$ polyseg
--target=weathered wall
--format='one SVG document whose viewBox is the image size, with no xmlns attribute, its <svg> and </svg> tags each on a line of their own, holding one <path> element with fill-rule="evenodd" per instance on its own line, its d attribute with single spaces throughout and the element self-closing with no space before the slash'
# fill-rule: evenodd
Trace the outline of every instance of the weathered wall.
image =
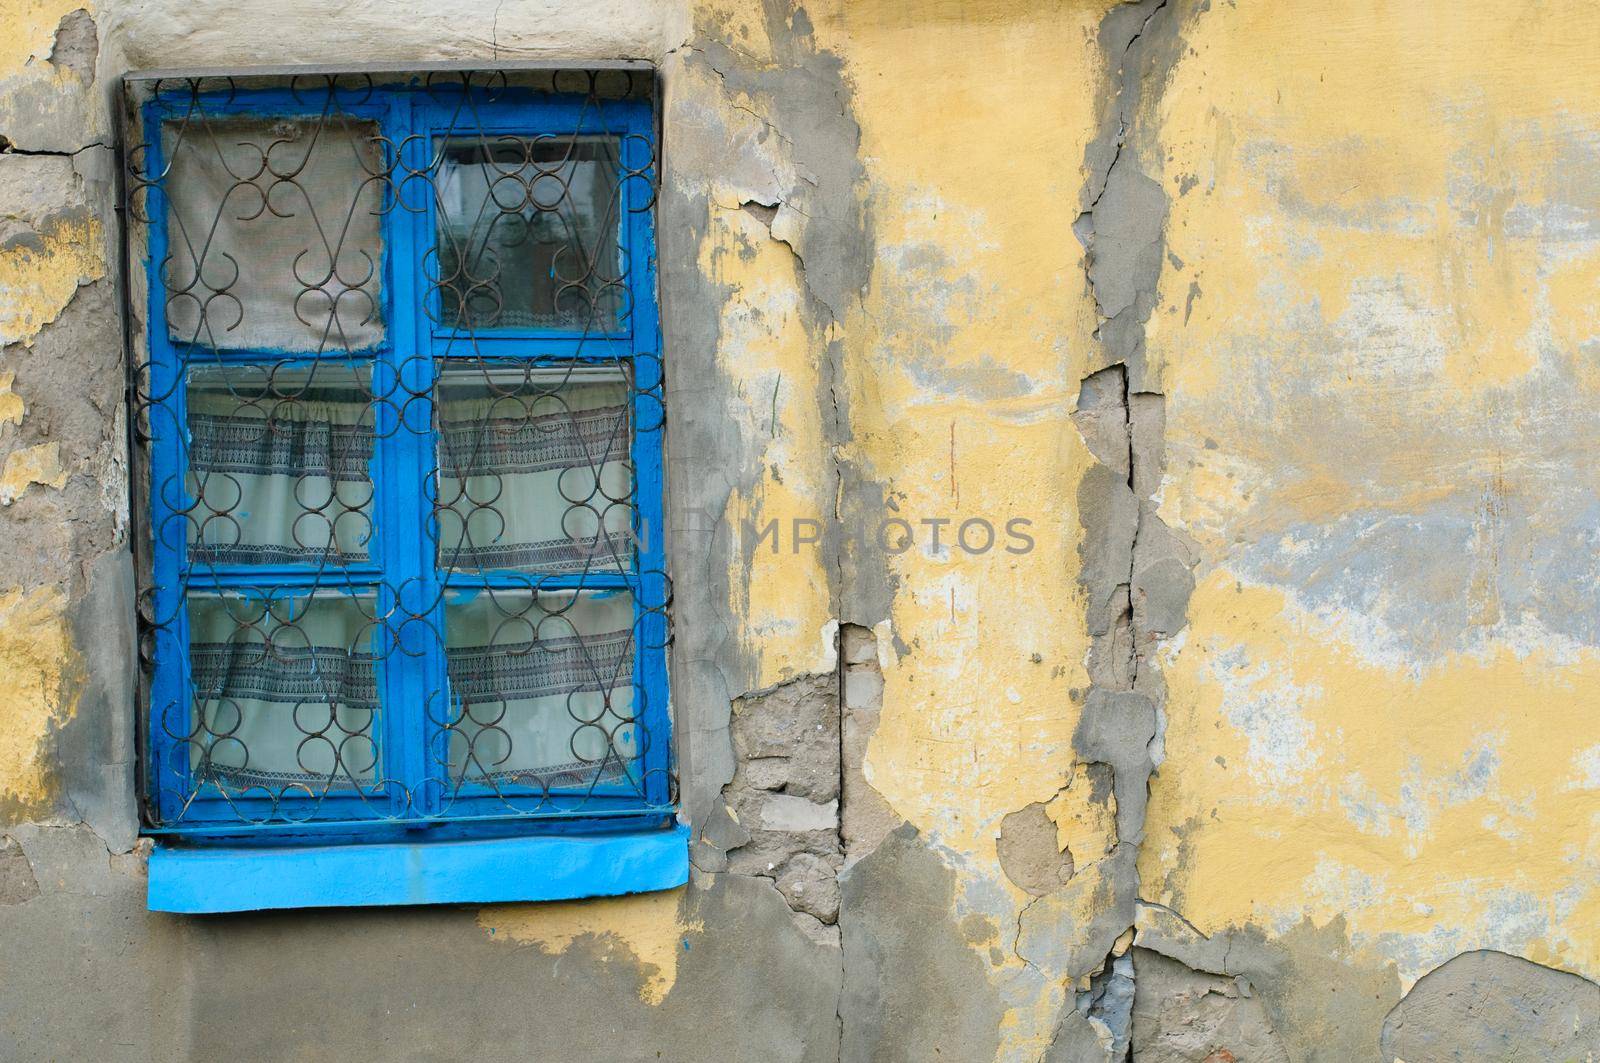
<svg viewBox="0 0 1600 1063">
<path fill-rule="evenodd" d="M 1294 1058 L 1347 1059 L 1371 1050 L 1371 1031 L 1417 979 L 1462 953 L 1489 948 L 1594 978 L 1600 975 L 1600 818 L 1600 598 L 1595 597 L 1595 358 L 1600 349 L 1600 187 L 1591 177 L 1600 140 L 1600 101 L 1593 72 L 1600 27 L 1588 5 L 1304 5 L 1240 2 L 1193 14 L 1160 106 L 1147 116 L 1158 150 L 1151 169 L 1170 192 L 1167 250 L 1185 265 L 1165 270 L 1148 346 L 1168 403 L 1161 515 L 1195 545 L 1197 582 L 1184 633 L 1163 652 L 1169 715 L 1141 866 L 1144 896 L 1180 911 L 1200 933 L 1241 937 L 1225 973 L 1249 973 L 1280 1016 Z M 1564 1051 L 1597 1051 L 1592 1019 Z M 1492 1039 L 1469 1043 L 1462 1058 L 1499 1058 Z M 1552 998 L 1564 976 L 1545 971 Z M 1527 1058 L 1569 1058 L 1530 1047 Z"/>
<path fill-rule="evenodd" d="M 1591 419 L 1600 271 L 1595 22 L 1579 4 L 1449 6 L 994 0 L 706 0 L 315 4 L 26 2 L 0 16 L 0 573 L 0 1056 L 11 1058 L 446 1058 L 524 1054 L 592 1060 L 1112 1060 L 1378 1059 L 1581 1058 L 1596 1046 L 1597 750 Z M 109 106 L 117 73 L 149 67 L 618 56 L 656 60 L 665 83 L 661 277 L 668 360 L 674 698 L 685 818 L 696 828 L 690 887 L 664 895 L 555 905 L 180 919 L 146 913 L 132 792 L 132 639 Z M 970 552 L 957 535 L 970 517 L 995 527 L 994 545 Z M 793 549 L 794 519 L 819 521 L 821 542 Z M 748 534 L 777 521 L 779 549 Z"/>
</svg>

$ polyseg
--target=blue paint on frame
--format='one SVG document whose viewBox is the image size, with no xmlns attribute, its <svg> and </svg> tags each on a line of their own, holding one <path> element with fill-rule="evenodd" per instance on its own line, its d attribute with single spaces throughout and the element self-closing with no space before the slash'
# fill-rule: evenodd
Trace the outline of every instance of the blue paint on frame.
<svg viewBox="0 0 1600 1063">
<path fill-rule="evenodd" d="M 334 845 L 265 848 L 177 847 L 159 844 L 149 859 L 149 910 L 180 914 L 200 914 L 333 906 L 377 906 L 558 900 L 659 891 L 685 885 L 688 875 L 688 826 L 678 825 L 665 830 L 594 835 L 541 836 L 415 843 Z"/>
<path fill-rule="evenodd" d="M 593 336 L 555 330 L 482 332 L 466 343 L 429 314 L 422 265 L 435 241 L 431 202 L 387 205 L 383 222 L 383 339 L 365 349 L 333 353 L 195 348 L 168 335 L 162 262 L 168 250 L 161 123 L 194 115 L 190 91 L 165 91 L 144 107 L 148 217 L 148 321 L 155 656 L 145 731 L 157 850 L 150 863 L 151 909 L 200 912 L 319 905 L 436 903 L 551 899 L 671 888 L 687 878 L 684 829 L 655 829 L 673 813 L 665 606 L 670 596 L 664 552 L 662 381 L 653 202 L 648 181 L 623 180 L 620 243 L 632 310 L 625 327 Z M 163 726 L 163 713 L 182 715 L 192 698 L 186 601 L 191 593 L 268 596 L 320 589 L 379 595 L 381 612 L 418 611 L 442 631 L 444 593 L 531 586 L 543 590 L 630 591 L 636 603 L 635 699 L 649 740 L 640 757 L 643 793 L 552 793 L 549 813 L 499 815 L 492 798 L 465 790 L 447 805 L 429 779 L 425 752 L 439 727 L 416 692 L 444 690 L 446 670 L 439 653 L 383 655 L 378 679 L 385 712 L 376 743 L 386 779 L 401 783 L 385 793 L 323 794 L 288 822 L 273 822 L 271 801 L 191 790 L 192 768 L 180 727 Z M 595 361 L 627 364 L 634 379 L 635 556 L 631 570 L 559 574 L 441 572 L 435 563 L 429 505 L 411 485 L 433 475 L 436 458 L 425 432 L 396 431 L 398 416 L 426 424 L 436 361 L 458 357 Z M 187 556 L 186 516 L 195 506 L 184 488 L 188 442 L 184 384 L 189 360 L 199 354 L 207 365 L 336 360 L 366 368 L 375 394 L 416 394 L 405 415 L 380 402 L 373 462 L 373 534 L 370 559 L 341 567 L 200 565 Z M 324 109 L 376 122 L 406 168 L 426 172 L 436 137 L 449 129 L 456 106 L 475 111 L 472 125 L 507 135 L 536 135 L 592 128 L 620 138 L 623 167 L 653 181 L 656 137 L 654 107 L 639 99 L 593 101 L 516 90 L 451 92 L 412 81 L 345 97 L 343 90 L 234 90 L 203 96 L 208 115 L 313 116 Z"/>
</svg>

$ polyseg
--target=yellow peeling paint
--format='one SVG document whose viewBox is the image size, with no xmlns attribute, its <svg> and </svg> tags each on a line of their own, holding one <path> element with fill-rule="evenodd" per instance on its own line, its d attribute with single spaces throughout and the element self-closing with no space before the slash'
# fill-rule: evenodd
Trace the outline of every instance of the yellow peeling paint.
<svg viewBox="0 0 1600 1063">
<path fill-rule="evenodd" d="M 1078 832 L 1080 787 L 1057 798 L 1073 772 L 1074 689 L 1086 687 L 1084 605 L 1076 589 L 1078 526 L 1074 491 L 1091 460 L 1069 418 L 1095 342 L 1093 306 L 1085 287 L 1081 247 L 1070 230 L 1083 177 L 1084 145 L 1095 135 L 1097 79 L 1103 75 L 1094 34 L 1106 4 L 850 2 L 807 5 L 820 45 L 843 59 L 861 142 L 877 258 L 864 300 L 841 324 L 851 436 L 841 454 L 886 491 L 893 508 L 880 516 L 906 519 L 917 531 L 913 546 L 888 558 L 895 653 L 885 660 L 882 718 L 868 748 L 869 776 L 896 812 L 949 852 L 965 904 L 1008 926 L 1028 899 L 1000 870 L 995 845 L 1001 817 L 1036 801 L 1050 801 L 1064 834 L 1093 849 Z M 1037 1059 L 1053 1035 L 1062 989 L 1037 987 L 1008 937 L 998 966 L 978 948 L 1007 1007 L 998 1059 Z M 1034 907 L 1036 915 L 1080 926 L 1096 908 L 1090 870 L 1073 890 Z M 988 519 L 999 532 L 997 547 L 973 556 L 950 542 L 959 525 L 970 518 Z M 1031 551 L 1006 554 L 1004 524 L 1011 517 L 1030 521 Z M 937 552 L 924 520 L 949 519 Z M 871 537 L 873 527 L 846 532 Z"/>
<path fill-rule="evenodd" d="M 1204 932 L 1253 923 L 1279 935 L 1308 917 L 1320 927 L 1341 917 L 1356 947 L 1409 982 L 1463 950 L 1492 947 L 1595 977 L 1600 968 L 1600 656 L 1539 613 L 1538 595 L 1590 581 L 1552 545 L 1586 533 L 1563 499 L 1594 496 L 1600 450 L 1590 413 L 1599 397 L 1600 191 L 1575 176 L 1592 169 L 1600 121 L 1600 27 L 1589 4 L 1563 0 L 1516 11 L 1432 2 L 1340 5 L 1237 0 L 1196 15 L 1158 113 L 1160 154 L 1145 161 L 1172 197 L 1166 242 L 1183 266 L 1166 268 L 1147 341 L 1167 393 L 1167 467 L 1160 514 L 1199 546 L 1200 579 L 1184 634 L 1164 654 L 1168 726 L 1140 864 L 1144 895 L 1173 906 Z M 1575 591 L 1564 615 L 1583 618 L 1598 608 L 1587 590 Z"/>
<path fill-rule="evenodd" d="M 1152 898 L 1179 910 L 1204 933 L 1254 922 L 1285 931 L 1308 915 L 1318 926 L 1344 915 L 1354 942 L 1374 945 L 1387 935 L 1415 938 L 1414 950 L 1390 939 L 1383 946 L 1408 982 L 1462 950 L 1508 946 L 1501 920 L 1517 922 L 1512 950 L 1547 965 L 1600 970 L 1600 943 L 1591 932 L 1600 913 L 1600 758 L 1586 751 L 1600 750 L 1600 651 L 1564 660 L 1549 652 L 1516 653 L 1508 647 L 1448 657 L 1415 676 L 1364 662 L 1338 629 L 1297 607 L 1281 589 L 1243 584 L 1223 569 L 1202 583 L 1191 604 L 1189 634 L 1164 668 L 1172 704 L 1165 744 L 1171 756 L 1155 788 L 1149 821 L 1160 825 L 1143 848 L 1142 877 Z"/>
<path fill-rule="evenodd" d="M 1117 844 L 1116 817 L 1117 806 L 1114 795 L 1095 795 L 1086 765 L 1080 764 L 1075 767 L 1070 784 L 1046 805 L 1046 814 L 1057 827 L 1058 847 L 1072 854 L 1075 866 L 1081 867 L 1110 854 Z"/>
<path fill-rule="evenodd" d="M 567 902 L 497 905 L 480 908 L 477 921 L 495 939 L 534 947 L 547 954 L 562 955 L 577 945 L 597 950 L 602 963 L 621 957 L 636 966 L 640 972 L 639 998 L 649 1005 L 660 1005 L 676 982 L 678 956 L 689 944 L 688 937 L 705 929 L 699 920 L 685 919 L 680 913 L 684 889 L 665 892 Z"/>
<path fill-rule="evenodd" d="M 1508 511 L 1538 522 L 1554 489 L 1600 496 L 1600 202 L 1592 180 L 1600 134 L 1600 21 L 1578 0 L 1558 0 L 1507 13 L 1440 1 L 1175 3 L 1185 36 L 1146 143 L 1129 145 L 1172 199 L 1158 309 L 1148 328 L 1149 358 L 1168 403 L 1161 517 L 1196 546 L 1199 581 L 1185 630 L 1160 653 L 1166 696 L 1165 762 L 1154 782 L 1140 889 L 1208 932 L 1250 924 L 1276 937 L 1305 921 L 1345 926 L 1361 953 L 1411 979 L 1464 949 L 1491 946 L 1592 975 L 1600 964 L 1600 654 L 1522 614 L 1505 575 L 1549 560 L 1504 532 Z M 818 47 L 841 61 L 866 173 L 861 188 L 875 254 L 869 287 L 824 330 L 807 300 L 804 215 L 789 203 L 768 223 L 758 208 L 797 178 L 770 100 L 687 63 L 666 84 L 731 146 L 694 259 L 701 279 L 723 292 L 710 359 L 751 468 L 706 468 L 704 455 L 674 455 L 697 475 L 729 478 L 721 527 L 736 543 L 726 571 L 679 576 L 726 585 L 746 691 L 832 668 L 835 625 L 881 618 L 837 615 L 825 553 L 793 538 L 857 509 L 838 495 L 840 462 L 883 490 L 892 508 L 840 531 L 877 555 L 877 517 L 907 521 L 915 540 L 888 558 L 889 616 L 879 624 L 884 699 L 865 775 L 956 876 L 955 917 L 1004 1006 L 999 1059 L 1040 1059 L 1073 986 L 1019 951 L 1024 920 L 1042 936 L 1070 940 L 1107 904 L 1116 804 L 1094 798 L 1071 744 L 1087 679 L 1076 489 L 1093 462 L 1069 417 L 1099 345 L 1074 221 L 1107 70 L 1095 34 L 1112 0 L 820 0 L 804 5 Z M 638 969 L 640 999 L 659 1005 L 672 990 L 686 938 L 701 931 L 678 893 L 480 910 L 477 921 L 495 939 L 558 956 L 577 949 Z M 41 741 L 74 710 L 60 672 L 72 659 L 59 591 L 0 594 L 0 794 L 33 808 L 49 797 Z M 1468 620 L 1414 651 L 1357 599 L 1318 591 L 1332 575 L 1363 574 L 1379 592 L 1407 559 L 1376 559 L 1360 536 L 1316 565 L 1299 562 L 1351 514 L 1378 515 L 1422 538 L 1431 521 L 1467 525 L 1458 568 L 1415 593 L 1415 612 L 1463 599 Z M 98 220 L 64 217 L 0 253 L 0 343 L 30 343 L 106 265 Z M 1041 800 L 1079 869 L 1067 887 L 1035 902 L 1006 879 L 995 852 L 1001 818 Z M 763 39 L 776 8 L 749 0 L 703 0 L 696 15 L 733 28 L 740 63 L 793 67 L 801 44 Z M 0 77 L 40 64 L 66 4 L 13 4 L 0 19 Z M 12 452 L 0 474 L 0 502 L 65 481 L 56 442 Z M 987 520 L 997 542 L 975 555 L 951 542 L 965 519 Z M 9 375 L 0 379 L 0 426 L 24 416 Z M 1032 549 L 1007 553 L 1011 519 L 1025 521 Z M 1583 590 L 1591 573 L 1551 573 Z M 690 381 L 674 402 L 700 402 Z"/>
<path fill-rule="evenodd" d="M 0 688 L 0 809 L 6 814 L 43 812 L 49 808 L 51 766 L 44 751 L 49 734 L 76 712 L 76 696 L 64 681 L 77 659 L 65 614 L 65 595 L 54 586 L 27 590 L 16 589 L 0 592 Z"/>
<path fill-rule="evenodd" d="M 64 16 L 78 9 L 94 10 L 94 5 L 83 0 L 14 0 L 0 7 L 0 76 L 19 73 L 32 62 L 43 62 L 52 52 L 55 31 Z"/>
<path fill-rule="evenodd" d="M 21 424 L 25 410 L 23 399 L 13 391 L 15 379 L 15 371 L 0 371 L 0 426 Z"/>
<path fill-rule="evenodd" d="M 735 528 L 759 529 L 775 518 L 784 537 L 776 554 L 746 533 L 729 582 L 739 639 L 760 670 L 753 687 L 833 665 L 820 634 L 835 620 L 879 622 L 879 617 L 834 616 L 820 551 L 790 549 L 791 519 L 847 519 L 840 531 L 877 564 L 882 519 L 904 519 L 917 533 L 913 545 L 886 558 L 892 596 L 880 646 L 885 685 L 881 716 L 867 753 L 866 776 L 896 811 L 946 854 L 958 878 L 958 912 L 1011 928 L 1028 898 L 1000 870 L 995 839 L 1005 814 L 1047 800 L 1063 837 L 1083 851 L 1086 868 L 1076 889 L 1036 909 L 1068 925 L 1085 922 L 1098 906 L 1095 864 L 1115 829 L 1074 778 L 1075 691 L 1085 687 L 1085 607 L 1077 589 L 1076 484 L 1093 462 L 1069 417 L 1096 343 L 1080 245 L 1073 233 L 1085 145 L 1097 133 L 1097 89 L 1105 72 L 1095 37 L 1106 3 L 827 1 L 804 5 L 816 48 L 841 59 L 867 177 L 861 188 L 876 254 L 868 289 L 819 335 L 804 326 L 805 268 L 785 240 L 804 246 L 805 217 L 781 210 L 769 230 L 740 201 L 766 202 L 761 172 L 733 172 L 713 187 L 710 224 L 698 250 L 700 271 L 730 294 L 719 323 L 718 369 L 733 383 L 742 438 L 760 453 L 761 477 L 736 486 L 723 519 Z M 999 1058 L 1037 1058 L 1052 1035 L 1063 989 L 1040 990 L 1007 932 L 999 943 L 970 942 L 1008 1004 Z M 752 146 L 781 185 L 790 177 L 784 151 L 765 128 L 774 102 L 685 74 L 684 98 L 721 100 L 713 118 L 730 142 Z M 702 19 L 727 31 L 745 63 L 791 62 L 766 35 L 770 10 L 745 0 L 697 3 Z M 887 509 L 874 511 L 870 499 L 836 498 L 840 462 L 885 493 Z M 971 555 L 953 541 L 962 522 L 975 517 L 994 527 L 995 544 Z M 829 343 L 843 348 L 837 396 L 823 386 Z M 1008 554 L 1007 520 L 1032 537 L 1031 550 Z M 844 440 L 828 442 L 835 401 L 848 416 Z M 928 521 L 941 521 L 942 549 L 933 549 Z M 967 541 L 983 546 L 982 526 L 973 525 Z"/>
<path fill-rule="evenodd" d="M 759 477 L 753 485 L 736 485 L 721 516 L 735 543 L 728 579 L 744 645 L 760 669 L 748 686 L 759 689 L 803 674 L 831 669 L 833 648 L 821 637 L 831 618 L 824 550 L 816 542 L 835 505 L 836 480 L 822 428 L 821 368 L 801 319 L 804 295 L 793 251 L 774 239 L 764 223 L 736 204 L 713 207 L 710 226 L 700 252 L 700 267 L 711 280 L 730 288 L 721 318 L 719 364 L 741 401 L 732 410 L 758 459 Z M 795 538 L 797 519 L 801 538 L 813 541 L 800 545 Z"/>
<path fill-rule="evenodd" d="M 102 226 L 98 218 L 88 214 L 58 215 L 48 221 L 32 239 L 14 241 L 0 251 L 0 344 L 30 343 L 44 326 L 53 321 L 69 303 L 80 285 L 105 277 L 107 272 Z"/>
<path fill-rule="evenodd" d="M 9 506 L 19 498 L 33 485 L 47 486 L 59 490 L 65 486 L 69 474 L 61 467 L 59 443 L 51 442 L 16 450 L 7 455 L 3 466 L 0 470 L 0 506 Z"/>
<path fill-rule="evenodd" d="M 1036 10 L 1026 5 L 923 5 L 912 19 L 900 4 L 851 2 L 811 11 L 820 43 L 844 57 L 867 166 L 878 259 L 863 307 L 845 322 L 852 439 L 845 452 L 892 495 L 899 515 L 917 528 L 917 542 L 888 561 L 898 590 L 891 618 L 895 637 L 910 648 L 886 667 L 883 717 L 868 754 L 878 785 L 897 812 L 956 850 L 993 860 L 993 827 L 1004 813 L 1054 796 L 1067 781 L 1074 711 L 1068 691 L 1083 682 L 1083 610 L 1073 582 L 1078 534 L 1070 490 L 1090 461 L 1069 418 L 1091 346 L 1092 310 L 1085 293 L 1079 245 L 1070 233 L 1084 144 L 1093 134 L 1096 4 Z M 949 544 L 960 521 L 977 516 L 1002 527 L 1010 516 L 1031 520 L 1032 551 L 971 555 Z M 921 520 L 950 518 L 937 553 Z M 1041 131 L 1060 141 L 1060 150 L 1036 151 Z M 1016 60 L 997 69 L 996 53 Z"/>
<path fill-rule="evenodd" d="M 1193 309 L 1238 338 L 1254 335 L 1269 322 L 1239 312 L 1241 302 L 1276 303 L 1275 317 L 1294 316 L 1300 338 L 1311 327 L 1327 330 L 1377 365 L 1427 357 L 1431 376 L 1463 392 L 1503 385 L 1533 368 L 1543 328 L 1539 307 L 1545 274 L 1585 242 L 1558 208 L 1570 194 L 1570 171 L 1597 106 L 1591 68 L 1600 33 L 1584 3 L 1547 4 L 1515 25 L 1492 7 L 1461 11 L 1441 3 L 1364 5 L 1333 12 L 1309 3 L 1302 13 L 1317 20 L 1318 33 L 1306 34 L 1282 21 L 1283 5 L 1245 2 L 1193 20 L 1194 53 L 1180 63 L 1163 101 L 1159 141 L 1170 154 L 1166 185 L 1175 192 L 1183 178 L 1197 183 L 1174 204 L 1168 245 L 1198 272 L 1168 271 L 1169 297 L 1153 325 L 1170 330 L 1185 311 L 1184 291 L 1197 276 L 1203 293 Z M 1186 387 L 1224 387 L 1225 358 L 1183 357 Z M 1375 315 L 1395 328 L 1380 339 L 1354 340 Z"/>
</svg>

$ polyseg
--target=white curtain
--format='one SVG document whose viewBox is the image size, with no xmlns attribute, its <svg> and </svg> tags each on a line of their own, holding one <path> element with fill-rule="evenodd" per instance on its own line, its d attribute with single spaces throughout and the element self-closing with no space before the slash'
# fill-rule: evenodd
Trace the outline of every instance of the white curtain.
<svg viewBox="0 0 1600 1063">
<path fill-rule="evenodd" d="M 638 731 L 633 721 L 634 602 L 626 591 L 538 592 L 527 590 L 448 591 L 442 638 L 450 690 L 406 692 L 410 703 L 428 706 L 442 728 L 430 775 L 511 790 L 626 785 L 637 779 Z M 628 386 L 622 379 L 499 384 L 480 370 L 448 375 L 438 391 L 440 566 L 458 570 L 521 569 L 531 574 L 630 569 L 632 556 Z M 291 795 L 371 783 L 379 777 L 376 599 L 329 590 L 266 602 L 233 595 L 195 595 L 188 607 L 195 700 L 191 760 L 196 773 L 236 791 L 258 785 Z M 373 426 L 370 402 L 360 377 L 321 366 L 302 375 L 247 383 L 242 369 L 208 370 L 196 376 L 189 391 L 189 491 L 200 503 L 191 516 L 191 557 L 202 564 L 345 563 L 366 558 L 371 530 Z"/>
<path fill-rule="evenodd" d="M 447 603 L 448 659 L 452 716 L 448 747 L 450 777 L 499 787 L 576 788 L 627 778 L 638 751 L 633 688 L 633 600 L 626 591 L 574 592 L 489 591 L 455 592 Z"/>
<path fill-rule="evenodd" d="M 325 592 L 268 601 L 235 595 L 194 595 L 189 600 L 190 655 L 196 710 L 189 750 L 195 773 L 235 792 L 258 785 L 276 792 L 299 785 L 314 793 L 371 781 L 376 776 L 378 701 L 374 648 L 376 644 L 375 599 Z"/>
<path fill-rule="evenodd" d="M 631 567 L 632 478 L 627 384 L 622 381 L 572 383 L 561 387 L 498 386 L 467 369 L 454 383 L 447 376 L 440 402 L 439 550 L 441 567 L 459 570 L 518 569 L 549 573 L 614 570 Z"/>
<path fill-rule="evenodd" d="M 368 558 L 372 527 L 372 487 L 370 465 L 374 443 L 372 408 L 365 391 L 350 373 L 328 366 L 294 377 L 283 371 L 268 385 L 249 380 L 242 371 L 203 370 L 197 373 L 188 391 L 188 493 L 198 503 L 188 517 L 191 558 L 198 564 L 343 564 Z"/>
</svg>

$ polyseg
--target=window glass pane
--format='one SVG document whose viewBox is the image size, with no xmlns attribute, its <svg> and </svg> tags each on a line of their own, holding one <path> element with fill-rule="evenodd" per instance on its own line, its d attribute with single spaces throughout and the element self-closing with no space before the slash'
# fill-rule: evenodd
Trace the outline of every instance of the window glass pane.
<svg viewBox="0 0 1600 1063">
<path fill-rule="evenodd" d="M 619 370 L 572 366 L 541 367 L 508 361 L 441 362 L 436 404 L 440 441 L 438 495 L 439 560 L 442 568 L 470 571 L 512 568 L 549 573 L 622 569 L 632 566 L 632 472 L 628 382 Z"/>
<path fill-rule="evenodd" d="M 577 591 L 551 592 L 484 590 L 451 592 L 446 605 L 447 653 L 451 716 L 442 749 L 451 779 L 503 787 L 583 789 L 596 784 L 626 780 L 630 763 L 638 754 L 638 727 L 633 718 L 634 607 L 627 591 Z"/>
<path fill-rule="evenodd" d="M 443 326 L 454 329 L 554 329 L 585 332 L 616 331 L 626 309 L 620 250 L 619 141 L 611 136 L 484 137 L 444 139 L 436 187 L 438 223 L 438 284 Z"/>
<path fill-rule="evenodd" d="M 216 118 L 164 122 L 162 144 L 168 171 L 161 183 L 168 201 L 167 256 L 162 265 L 169 333 L 173 339 L 216 349 L 279 350 L 297 352 L 349 351 L 372 346 L 383 337 L 381 217 L 385 166 L 376 123 L 333 118 Z"/>
<path fill-rule="evenodd" d="M 374 421 L 369 372 L 327 363 L 310 366 L 220 366 L 194 370 L 189 376 L 187 396 L 188 451 L 187 490 L 194 503 L 187 522 L 191 561 L 197 565 L 250 564 L 344 564 L 368 559 L 372 530 Z"/>
<path fill-rule="evenodd" d="M 374 653 L 380 643 L 375 596 L 323 593 L 291 597 L 282 593 L 271 599 L 241 595 L 195 595 L 188 604 L 194 709 L 186 739 L 196 783 L 212 782 L 231 792 L 262 786 L 285 796 L 371 782 L 377 767 L 379 707 Z"/>
</svg>

